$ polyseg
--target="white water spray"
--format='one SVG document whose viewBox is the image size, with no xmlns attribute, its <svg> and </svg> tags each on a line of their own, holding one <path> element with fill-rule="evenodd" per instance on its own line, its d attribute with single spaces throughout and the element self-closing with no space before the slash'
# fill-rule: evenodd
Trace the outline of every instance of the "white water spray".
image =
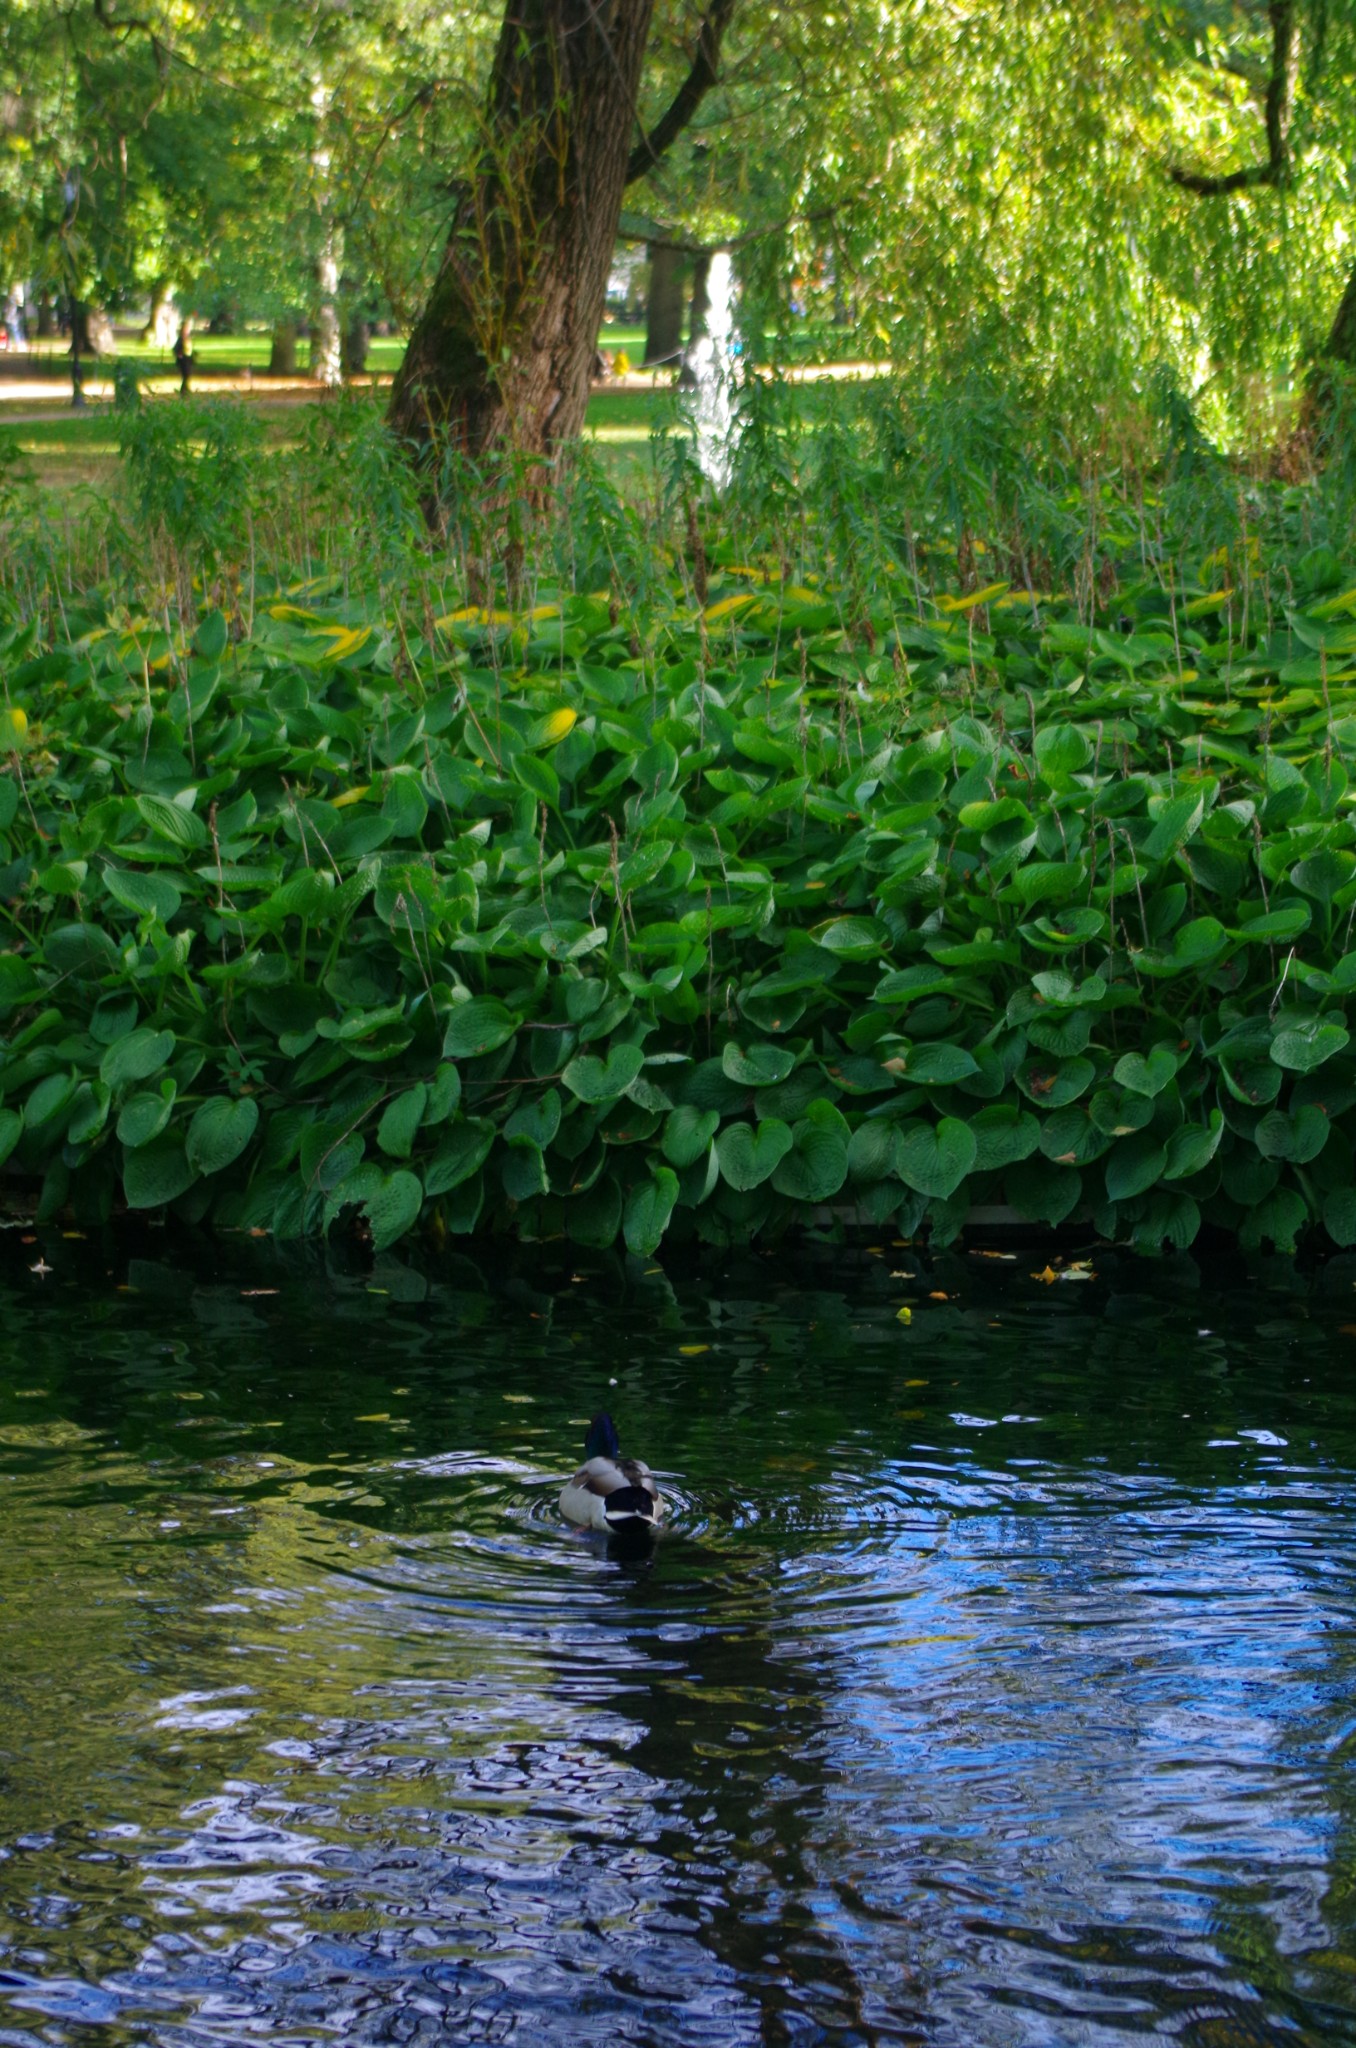
<svg viewBox="0 0 1356 2048">
<path fill-rule="evenodd" d="M 733 323 L 733 273 L 729 254 L 721 251 L 711 257 L 708 279 L 709 307 L 705 332 L 690 347 L 685 360 L 695 385 L 685 410 L 692 427 L 696 459 L 702 471 L 717 491 L 725 491 L 731 480 L 740 427 L 735 402 L 739 353 Z"/>
</svg>

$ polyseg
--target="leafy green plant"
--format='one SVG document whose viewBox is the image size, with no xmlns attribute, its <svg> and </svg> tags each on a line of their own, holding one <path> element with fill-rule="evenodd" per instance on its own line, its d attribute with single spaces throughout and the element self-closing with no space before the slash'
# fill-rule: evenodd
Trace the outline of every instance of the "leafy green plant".
<svg viewBox="0 0 1356 2048">
<path fill-rule="evenodd" d="M 832 595 L 780 586 L 748 565 L 716 571 L 701 614 L 674 600 L 642 622 L 607 597 L 559 591 L 522 614 L 459 606 L 414 638 L 360 600 L 275 587 L 243 639 L 211 612 L 189 637 L 95 603 L 46 649 L 30 628 L 4 636 L 6 770 L 0 776 L 0 1154 L 42 1184 L 42 1211 L 104 1215 L 116 1201 L 289 1236 L 358 1215 L 382 1245 L 426 1219 L 451 1232 L 506 1228 L 649 1252 L 674 1233 L 720 1242 L 833 1214 L 950 1238 L 973 1203 L 999 1199 L 1044 1224 L 1087 1210 L 1101 1231 L 1146 1246 L 1189 1243 L 1204 1220 L 1287 1247 L 1311 1223 L 1356 1242 L 1356 1070 L 1345 1006 L 1355 986 L 1356 842 L 1346 796 L 1356 740 L 1356 590 L 1311 598 L 1241 640 L 1224 591 L 1127 584 L 1104 624 L 1006 590 L 983 592 L 987 632 L 960 595 L 912 610 L 905 571 L 875 605 L 873 655 L 851 645 Z"/>
</svg>

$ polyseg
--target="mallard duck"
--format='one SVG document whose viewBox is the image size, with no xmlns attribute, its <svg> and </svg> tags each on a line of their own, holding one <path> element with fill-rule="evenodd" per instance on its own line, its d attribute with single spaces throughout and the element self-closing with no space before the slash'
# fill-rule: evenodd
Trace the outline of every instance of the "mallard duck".
<svg viewBox="0 0 1356 2048">
<path fill-rule="evenodd" d="M 663 1506 L 649 1468 L 641 1461 L 621 1458 L 617 1431 L 612 1418 L 605 1410 L 592 1419 L 584 1445 L 585 1462 L 561 1492 L 560 1509 L 566 1519 L 580 1526 L 615 1532 L 652 1528 L 662 1516 Z"/>
</svg>

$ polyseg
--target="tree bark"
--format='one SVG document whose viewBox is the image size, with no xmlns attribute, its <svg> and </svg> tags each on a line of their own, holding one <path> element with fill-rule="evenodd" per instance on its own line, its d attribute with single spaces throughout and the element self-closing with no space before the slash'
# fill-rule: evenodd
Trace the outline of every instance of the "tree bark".
<svg viewBox="0 0 1356 2048">
<path fill-rule="evenodd" d="M 1332 324 L 1324 353 L 1325 360 L 1338 362 L 1349 368 L 1356 368 L 1356 266 L 1349 274 L 1345 290 Z"/>
<path fill-rule="evenodd" d="M 148 318 L 141 336 L 143 344 L 162 350 L 168 349 L 172 344 L 178 321 L 173 296 L 173 287 L 168 280 L 159 279 L 152 288 Z"/>
<path fill-rule="evenodd" d="M 310 375 L 328 390 L 342 383 L 342 335 L 337 301 L 343 250 L 343 232 L 335 217 L 331 172 L 332 156 L 327 133 L 331 94 L 323 79 L 314 80 L 310 99 L 317 126 L 310 159 L 314 201 L 319 218 L 318 241 L 313 273 L 313 287 L 310 318 Z"/>
<path fill-rule="evenodd" d="M 297 364 L 297 322 L 290 316 L 275 323 L 272 333 L 268 375 L 295 377 Z"/>
<path fill-rule="evenodd" d="M 370 344 L 370 326 L 362 307 L 357 307 L 352 310 L 345 330 L 343 342 L 343 369 L 346 376 L 361 376 L 365 373 Z"/>
<path fill-rule="evenodd" d="M 490 83 L 480 169 L 458 204 L 433 292 L 413 331 L 392 393 L 390 420 L 396 431 L 421 454 L 449 445 L 475 456 L 496 445 L 541 454 L 581 432 L 622 201 L 653 0 L 508 0 Z"/>
<path fill-rule="evenodd" d="M 315 300 L 310 319 L 310 375 L 327 389 L 337 387 L 342 381 L 342 350 L 340 321 L 336 302 L 339 280 L 339 264 L 335 244 L 331 239 L 322 250 L 315 266 Z"/>
<path fill-rule="evenodd" d="M 709 277 L 711 265 L 711 254 L 703 253 L 694 260 L 688 331 L 689 346 L 707 334 L 710 307 L 709 286 Z"/>
<path fill-rule="evenodd" d="M 685 263 L 683 251 L 671 244 L 657 242 L 649 244 L 650 282 L 647 306 L 647 330 L 644 363 L 650 366 L 676 366 L 682 352 L 683 339 Z"/>
</svg>

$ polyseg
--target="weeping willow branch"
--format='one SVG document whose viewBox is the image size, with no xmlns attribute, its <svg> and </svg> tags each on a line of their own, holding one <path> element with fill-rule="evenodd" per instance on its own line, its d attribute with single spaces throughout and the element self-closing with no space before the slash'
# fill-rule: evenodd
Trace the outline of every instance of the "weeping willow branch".
<svg viewBox="0 0 1356 2048">
<path fill-rule="evenodd" d="M 625 178 L 629 185 L 655 167 L 681 132 L 686 128 L 707 93 L 717 80 L 722 42 L 736 8 L 737 0 L 712 0 L 700 29 L 696 51 L 689 72 L 660 120 L 630 154 Z"/>
<path fill-rule="evenodd" d="M 1265 98 L 1265 120 L 1268 150 L 1267 160 L 1224 175 L 1199 174 L 1171 166 L 1167 175 L 1177 186 L 1201 196 L 1225 196 L 1261 186 L 1279 187 L 1287 183 L 1293 167 L 1290 146 L 1290 134 L 1299 69 L 1301 39 L 1298 0 L 1271 0 L 1268 10 L 1272 29 L 1272 53 Z"/>
</svg>

